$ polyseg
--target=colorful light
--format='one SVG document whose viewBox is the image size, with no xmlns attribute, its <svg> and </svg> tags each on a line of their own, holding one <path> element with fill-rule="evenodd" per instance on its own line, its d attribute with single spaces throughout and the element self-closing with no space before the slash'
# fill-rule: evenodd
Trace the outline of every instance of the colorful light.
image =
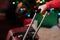
<svg viewBox="0 0 60 40">
<path fill-rule="evenodd" d="M 45 2 L 45 0 L 42 0 L 42 2 Z"/>
<path fill-rule="evenodd" d="M 29 17 L 30 17 L 30 14 L 26 15 Z"/>
<path fill-rule="evenodd" d="M 40 1 L 41 4 L 44 2 Z"/>
<path fill-rule="evenodd" d="M 23 8 L 25 12 L 26 9 L 27 8 Z"/>
<path fill-rule="evenodd" d="M 37 0 L 36 3 L 40 3 L 40 0 Z"/>
<path fill-rule="evenodd" d="M 45 16 L 44 14 L 43 17 Z"/>
<path fill-rule="evenodd" d="M 57 14 L 60 15 L 60 13 Z"/>
<path fill-rule="evenodd" d="M 54 10 L 54 8 L 51 8 L 50 11 L 51 14 Z"/>
<path fill-rule="evenodd" d="M 37 6 L 34 6 L 34 8 L 37 8 Z"/>
<path fill-rule="evenodd" d="M 12 4 L 15 4 L 15 2 L 12 2 Z"/>
<path fill-rule="evenodd" d="M 20 2 L 18 5 L 18 7 L 22 7 L 23 6 L 23 2 Z"/>
<path fill-rule="evenodd" d="M 54 8 L 51 9 L 54 10 Z"/>
<path fill-rule="evenodd" d="M 52 13 L 52 7 L 50 10 L 50 13 Z"/>
<path fill-rule="evenodd" d="M 20 8 L 20 12 L 24 11 L 23 10 L 23 8 Z"/>
</svg>

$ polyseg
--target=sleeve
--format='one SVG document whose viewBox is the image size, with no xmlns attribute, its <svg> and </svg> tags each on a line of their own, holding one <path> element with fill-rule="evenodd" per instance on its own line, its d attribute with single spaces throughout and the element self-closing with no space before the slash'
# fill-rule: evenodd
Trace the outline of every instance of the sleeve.
<svg viewBox="0 0 60 40">
<path fill-rule="evenodd" d="M 52 0 L 54 1 L 46 2 L 47 9 L 54 8 L 60 8 L 60 0 Z"/>
</svg>

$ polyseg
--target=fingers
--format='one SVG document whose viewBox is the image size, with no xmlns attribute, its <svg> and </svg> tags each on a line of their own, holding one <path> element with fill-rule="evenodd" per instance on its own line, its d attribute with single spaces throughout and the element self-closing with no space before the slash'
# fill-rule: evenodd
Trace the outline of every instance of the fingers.
<svg viewBox="0 0 60 40">
<path fill-rule="evenodd" d="M 45 10 L 41 9 L 40 13 L 41 15 L 44 11 Z"/>
<path fill-rule="evenodd" d="M 43 9 L 42 11 L 41 6 L 40 7 L 39 5 L 38 10 L 41 9 L 40 13 L 42 13 Z"/>
<path fill-rule="evenodd" d="M 39 5 L 38 9 L 41 9 L 40 14 L 44 14 L 46 11 L 46 9 L 44 7 L 40 6 Z M 48 15 L 50 15 L 49 11 L 47 14 Z"/>
<path fill-rule="evenodd" d="M 39 6 L 38 9 L 41 9 L 40 14 L 42 14 L 43 13 L 45 9 L 44 10 L 43 6 Z"/>
<path fill-rule="evenodd" d="M 46 5 L 46 4 L 42 5 L 37 8 L 42 10 L 39 12 L 41 13 L 45 12 L 47 8 Z"/>
<path fill-rule="evenodd" d="M 41 6 L 39 6 L 38 9 L 41 9 Z"/>
</svg>

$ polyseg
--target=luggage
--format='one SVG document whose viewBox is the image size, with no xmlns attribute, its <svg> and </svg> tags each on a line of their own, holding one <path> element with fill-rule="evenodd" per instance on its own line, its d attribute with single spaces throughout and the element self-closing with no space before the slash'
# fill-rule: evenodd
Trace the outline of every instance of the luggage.
<svg viewBox="0 0 60 40">
<path fill-rule="evenodd" d="M 22 40 L 23 37 L 28 27 L 29 26 L 22 26 L 24 27 L 16 28 L 9 30 L 6 40 Z M 32 27 L 31 27 L 27 35 L 25 40 L 32 40 L 32 37 L 35 31 Z M 37 34 L 35 38 L 34 39 L 34 40 L 38 40 L 39 38 Z"/>
<path fill-rule="evenodd" d="M 25 25 L 19 28 L 16 28 L 12 29 L 8 32 L 7 39 L 5 40 L 38 40 L 39 38 L 37 34 L 37 33 L 39 30 L 43 22 L 45 17 L 47 14 L 47 12 L 44 14 L 45 16 L 44 15 L 37 29 L 35 31 L 32 27 L 32 25 L 34 21 L 36 15 L 36 11 L 30 23 L 30 25 L 26 26 Z M 28 23 L 29 23 L 29 22 L 28 21 Z M 26 24 L 27 24 L 27 23 L 26 22 Z"/>
</svg>

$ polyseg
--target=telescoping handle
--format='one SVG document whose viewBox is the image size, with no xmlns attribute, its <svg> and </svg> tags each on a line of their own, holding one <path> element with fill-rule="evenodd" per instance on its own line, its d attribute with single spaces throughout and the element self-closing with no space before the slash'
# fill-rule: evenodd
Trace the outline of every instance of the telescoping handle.
<svg viewBox="0 0 60 40">
<path fill-rule="evenodd" d="M 27 30 L 23 38 L 23 40 L 25 40 L 26 37 L 30 28 L 31 27 L 34 20 L 37 14 L 36 15 L 37 10 L 35 10 L 35 13 L 29 26 L 27 29 Z"/>
<path fill-rule="evenodd" d="M 46 11 L 39 25 L 32 38 L 34 39 L 41 26 L 47 14 L 47 11 Z"/>
<path fill-rule="evenodd" d="M 37 14 L 37 12 L 40 12 L 41 10 L 42 9 L 37 10 L 39 9 L 35 9 L 35 13 L 29 26 L 27 29 L 27 30 L 23 38 L 23 40 L 25 40 L 26 37 L 30 28 L 31 27 L 34 20 Z"/>
</svg>

